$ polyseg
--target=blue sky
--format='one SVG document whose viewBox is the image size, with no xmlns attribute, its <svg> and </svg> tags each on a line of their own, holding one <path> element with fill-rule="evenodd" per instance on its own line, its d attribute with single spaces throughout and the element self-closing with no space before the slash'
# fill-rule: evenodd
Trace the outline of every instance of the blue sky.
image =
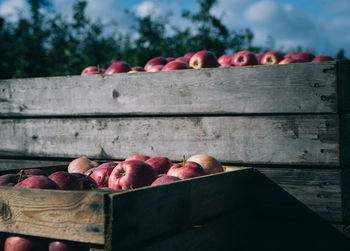
<svg viewBox="0 0 350 251">
<path fill-rule="evenodd" d="M 345 49 L 346 55 L 350 59 L 350 0 L 218 0 L 217 4 L 213 9 L 211 13 L 221 18 L 223 23 L 231 29 L 243 29 L 249 27 L 255 35 L 254 45 L 266 46 L 269 36 L 273 36 L 274 49 L 284 48 L 286 50 L 300 45 L 304 48 L 313 48 L 315 54 L 333 55 L 341 48 Z M 174 12 L 170 19 L 171 23 L 184 27 L 189 26 L 188 22 L 181 17 L 181 10 L 185 8 L 196 11 L 198 7 L 196 0 L 101 0 L 88 0 L 87 14 L 92 18 L 99 18 L 105 22 L 113 19 L 118 22 L 119 31 L 127 31 L 132 23 L 129 17 L 124 13 L 124 9 L 130 9 L 140 16 L 151 14 L 156 17 L 169 11 Z M 16 9 L 24 9 L 24 14 L 28 12 L 28 6 L 26 0 L 0 0 L 0 15 L 14 18 Z M 56 10 L 69 15 L 71 11 L 72 0 L 52 0 Z"/>
</svg>

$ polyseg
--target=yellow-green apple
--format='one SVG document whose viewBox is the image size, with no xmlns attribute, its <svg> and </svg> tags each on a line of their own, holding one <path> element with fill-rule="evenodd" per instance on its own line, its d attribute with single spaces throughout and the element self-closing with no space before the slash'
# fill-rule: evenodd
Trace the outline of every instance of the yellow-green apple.
<svg viewBox="0 0 350 251">
<path fill-rule="evenodd" d="M 307 62 L 306 60 L 300 59 L 287 58 L 283 59 L 283 60 L 278 63 L 280 64 L 287 64 L 302 63 Z"/>
<path fill-rule="evenodd" d="M 58 185 L 52 180 L 46 176 L 40 175 L 33 175 L 23 180 L 15 185 L 15 187 L 25 188 L 42 189 L 59 189 Z"/>
<path fill-rule="evenodd" d="M 156 178 L 156 174 L 151 166 L 144 161 L 138 160 L 127 160 L 129 161 L 124 161 L 118 164 L 113 170 L 109 179 L 108 187 L 114 189 L 121 189 L 125 190 L 138 188 L 151 185 Z"/>
<path fill-rule="evenodd" d="M 312 53 L 306 52 L 300 52 L 302 53 L 298 53 L 292 58 L 295 59 L 302 59 L 307 61 L 308 62 L 312 61 L 315 57 Z"/>
<path fill-rule="evenodd" d="M 103 74 L 105 70 L 95 66 L 89 66 L 85 68 L 84 68 L 82 72 L 81 71 L 81 75 L 92 75 Z"/>
<path fill-rule="evenodd" d="M 222 66 L 231 66 L 232 55 L 228 54 L 224 54 L 220 56 L 217 61 L 218 61 L 218 63 Z"/>
<path fill-rule="evenodd" d="M 258 65 L 258 61 L 256 57 L 252 52 L 246 51 L 239 51 L 233 55 L 231 62 L 231 65 L 238 66 Z"/>
<path fill-rule="evenodd" d="M 197 52 L 190 58 L 189 67 L 192 68 L 196 69 L 203 68 L 211 68 L 218 67 L 219 65 L 219 64 L 216 57 L 214 53 L 210 51 L 203 50 L 198 52 Z"/>
<path fill-rule="evenodd" d="M 211 174 L 223 172 L 224 170 L 221 164 L 218 160 L 213 157 L 209 155 L 201 154 L 197 154 L 199 155 L 194 155 L 190 157 L 187 161 L 190 161 L 198 163 L 204 170 L 205 174 Z"/>
<path fill-rule="evenodd" d="M 19 235 L 14 235 L 6 238 L 4 245 L 4 251 L 45 251 L 47 250 L 46 243 L 34 237 L 25 236 Z"/>
<path fill-rule="evenodd" d="M 88 170 L 99 165 L 98 163 L 89 159 L 85 157 L 82 157 L 75 159 L 69 163 L 68 167 L 67 169 L 69 173 L 84 173 Z"/>
<path fill-rule="evenodd" d="M 134 155 L 130 156 L 125 159 L 125 161 L 130 160 L 138 160 L 145 161 L 149 159 L 150 157 L 146 155 Z"/>
<path fill-rule="evenodd" d="M 152 186 L 154 186 L 167 183 L 173 182 L 181 180 L 181 179 L 178 178 L 178 177 L 166 175 L 162 175 L 158 177 L 151 185 Z"/>
<path fill-rule="evenodd" d="M 170 159 L 164 156 L 156 156 L 158 157 L 153 157 L 147 160 L 146 159 L 146 163 L 150 165 L 154 170 L 157 175 L 160 174 L 166 174 L 172 165 L 173 165 Z"/>
<path fill-rule="evenodd" d="M 151 59 L 145 64 L 144 68 L 146 72 L 150 71 L 151 67 L 151 66 L 160 65 L 164 65 L 168 63 L 169 62 L 165 59 L 167 58 L 161 57 L 156 57 Z"/>
<path fill-rule="evenodd" d="M 85 172 L 86 176 L 87 175 L 92 171 L 92 172 L 90 176 L 96 183 L 98 188 L 104 187 L 108 187 L 108 180 L 113 170 L 117 164 L 118 163 L 112 162 L 108 162 L 102 164 L 97 167 L 91 169 Z"/>
<path fill-rule="evenodd" d="M 167 175 L 172 176 L 178 177 L 180 179 L 186 179 L 201 176 L 205 174 L 205 173 L 201 165 L 195 162 L 189 161 L 185 161 L 180 163 L 175 164 L 168 170 Z"/>
<path fill-rule="evenodd" d="M 82 183 L 78 181 L 78 177 L 72 174 L 65 171 L 57 171 L 48 176 L 50 177 L 49 178 L 55 182 L 61 190 L 83 190 L 83 188 Z"/>
<path fill-rule="evenodd" d="M 329 56 L 322 55 L 317 57 L 316 57 L 310 62 L 324 62 L 331 61 L 335 60 L 333 58 Z"/>
<path fill-rule="evenodd" d="M 279 53 L 274 51 L 269 51 L 264 54 L 259 62 L 263 65 L 278 64 L 279 62 L 283 60 L 283 56 Z"/>
<path fill-rule="evenodd" d="M 105 74 L 112 74 L 125 73 L 131 71 L 131 67 L 130 66 L 127 62 L 123 61 L 116 61 L 109 66 L 104 73 Z"/>
<path fill-rule="evenodd" d="M 178 70 L 187 69 L 187 64 L 181 61 L 172 61 L 168 63 L 162 67 L 162 71 L 167 71 Z"/>
</svg>

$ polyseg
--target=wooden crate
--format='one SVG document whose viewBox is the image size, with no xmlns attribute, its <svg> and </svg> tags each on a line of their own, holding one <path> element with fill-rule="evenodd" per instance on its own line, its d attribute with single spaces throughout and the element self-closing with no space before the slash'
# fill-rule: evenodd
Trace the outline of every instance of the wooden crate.
<svg viewBox="0 0 350 251">
<path fill-rule="evenodd" d="M 164 155 L 175 161 L 181 160 L 181 156 L 202 153 L 213 155 L 225 164 L 233 164 L 253 166 L 273 180 L 323 218 L 348 233 L 349 214 L 348 173 L 347 169 L 350 165 L 350 60 L 336 62 L 310 63 L 268 66 L 254 66 L 152 73 L 120 74 L 108 76 L 76 76 L 44 78 L 0 80 L 0 159 L 0 168 L 5 169 L 17 168 L 19 158 L 27 167 L 48 161 L 67 161 L 82 155 L 95 159 L 108 159 L 121 160 L 131 154 Z"/>
<path fill-rule="evenodd" d="M 227 170 L 223 173 L 200 177 L 168 184 L 125 191 L 120 190 L 112 191 L 64 191 L 40 189 L 28 189 L 8 187 L 0 187 L 0 232 L 15 233 L 57 239 L 61 239 L 97 245 L 108 250 L 120 250 L 142 246 L 156 238 L 161 238 L 165 235 L 170 236 L 179 231 L 183 231 L 209 219 L 212 219 L 224 214 L 238 212 L 247 207 L 252 201 L 254 183 L 253 181 L 254 173 L 253 168 L 245 167 Z M 55 166 L 42 168 L 50 173 L 59 170 L 66 170 L 67 166 Z"/>
</svg>

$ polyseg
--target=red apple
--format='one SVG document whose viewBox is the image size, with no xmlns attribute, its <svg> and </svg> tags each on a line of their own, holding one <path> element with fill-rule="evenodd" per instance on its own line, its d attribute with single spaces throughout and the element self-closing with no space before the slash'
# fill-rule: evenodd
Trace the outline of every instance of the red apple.
<svg viewBox="0 0 350 251">
<path fill-rule="evenodd" d="M 157 72 L 161 71 L 164 66 L 165 65 L 153 65 L 148 67 L 148 71 L 146 72 Z"/>
<path fill-rule="evenodd" d="M 186 179 L 201 176 L 205 174 L 204 170 L 203 169 L 198 163 L 190 161 L 186 161 L 181 163 L 175 164 L 168 170 L 167 175 L 172 176 L 178 177 L 180 179 Z"/>
<path fill-rule="evenodd" d="M 263 57 L 264 53 L 255 53 L 255 55 L 258 61 L 258 63 L 259 65 L 262 57 Z"/>
<path fill-rule="evenodd" d="M 184 57 L 190 58 L 196 53 L 192 52 L 189 52 L 185 54 Z"/>
<path fill-rule="evenodd" d="M 77 177 L 77 182 L 78 182 L 80 187 L 82 187 L 82 190 L 90 190 L 98 188 L 96 182 L 89 176 L 91 175 L 87 175 L 80 173 L 71 173 L 71 175 L 73 175 Z"/>
<path fill-rule="evenodd" d="M 215 55 L 215 54 L 209 51 L 204 50 L 196 53 L 192 56 L 189 63 L 189 67 L 196 69 L 203 68 L 209 68 L 218 67 L 219 65 L 219 64 Z"/>
<path fill-rule="evenodd" d="M 231 65 L 238 66 L 256 65 L 258 64 L 258 61 L 255 55 L 255 54 L 252 53 L 248 51 L 241 51 L 234 54 L 231 61 Z"/>
<path fill-rule="evenodd" d="M 168 63 L 175 60 L 175 58 L 173 57 L 167 57 L 166 59 Z"/>
<path fill-rule="evenodd" d="M 135 67 L 131 67 L 131 71 L 142 72 L 144 72 L 145 71 L 143 67 L 139 66 L 133 66 Z"/>
<path fill-rule="evenodd" d="M 287 53 L 284 57 L 284 59 L 291 58 L 291 59 L 295 57 L 294 56 L 297 54 L 295 53 Z"/>
<path fill-rule="evenodd" d="M 168 63 L 162 68 L 162 71 L 169 71 L 176 70 L 187 69 L 187 64 L 181 61 L 172 61 Z"/>
<path fill-rule="evenodd" d="M 95 66 L 89 66 L 85 68 L 84 68 L 82 72 L 81 71 L 81 75 L 95 75 L 104 73 L 105 70 Z"/>
<path fill-rule="evenodd" d="M 312 61 L 315 57 L 312 53 L 306 52 L 300 52 L 302 53 L 298 53 L 292 58 L 295 59 L 302 59 L 307 61 L 308 62 Z"/>
<path fill-rule="evenodd" d="M 137 188 L 151 185 L 154 180 L 156 179 L 156 175 L 153 169 L 150 165 L 143 161 L 139 160 L 131 160 L 127 161 L 124 161 L 118 164 L 113 170 L 109 179 L 108 187 L 114 189 L 122 189 L 124 190 Z"/>
<path fill-rule="evenodd" d="M 150 157 L 146 155 L 133 155 L 128 157 L 124 160 L 126 161 L 131 160 L 138 160 L 145 161 L 149 159 Z"/>
<path fill-rule="evenodd" d="M 218 63 L 222 66 L 231 66 L 231 63 L 232 55 L 226 54 L 223 55 L 218 58 Z"/>
<path fill-rule="evenodd" d="M 280 64 L 287 64 L 302 63 L 307 62 L 306 60 L 300 59 L 285 58 L 284 60 L 283 58 L 283 60 L 278 63 Z"/>
<path fill-rule="evenodd" d="M 34 175 L 36 176 L 31 176 L 23 180 L 14 186 L 17 187 L 24 188 L 43 189 L 59 189 L 59 186 L 52 180 L 46 176 L 38 175 Z"/>
<path fill-rule="evenodd" d="M 104 187 L 108 187 L 108 181 L 111 174 L 117 163 L 113 162 L 108 162 L 102 164 L 97 167 L 91 169 L 85 172 L 87 173 L 84 174 L 88 175 L 91 170 L 92 172 L 93 173 L 89 176 L 96 182 L 98 188 Z"/>
<path fill-rule="evenodd" d="M 191 57 L 179 57 L 174 60 L 176 61 L 180 61 L 185 63 L 188 69 L 189 66 L 190 58 Z"/>
<path fill-rule="evenodd" d="M 21 175 L 15 174 L 7 174 L 0 176 L 0 186 L 14 186 L 18 183 L 20 176 Z M 22 180 L 28 177 L 26 177 L 26 176 L 22 176 Z"/>
<path fill-rule="evenodd" d="M 116 61 L 109 66 L 104 73 L 105 74 L 112 74 L 123 73 L 131 71 L 131 67 L 130 66 L 127 62 L 123 61 Z"/>
<path fill-rule="evenodd" d="M 204 170 L 205 174 L 212 174 L 217 173 L 224 172 L 224 170 L 220 162 L 213 157 L 208 155 L 200 154 L 192 156 L 186 161 L 190 161 L 198 163 Z"/>
<path fill-rule="evenodd" d="M 31 169 L 24 169 L 23 171 L 23 175 L 29 176 L 32 175 L 41 175 L 48 176 L 49 174 L 44 170 L 38 169 L 34 169 L 35 168 Z M 20 173 L 21 172 L 17 173 L 20 174 Z"/>
<path fill-rule="evenodd" d="M 164 175 L 161 176 L 159 176 L 151 185 L 151 186 L 155 186 L 158 185 L 172 182 L 182 180 L 174 176 Z"/>
<path fill-rule="evenodd" d="M 75 159 L 72 161 L 70 163 L 67 169 L 69 173 L 84 173 L 88 170 L 99 165 L 98 163 L 89 159 L 85 157 L 82 157 Z"/>
<path fill-rule="evenodd" d="M 263 65 L 278 64 L 279 62 L 283 60 L 283 58 L 281 54 L 277 52 L 273 51 L 269 51 L 264 54 L 259 62 Z"/>
<path fill-rule="evenodd" d="M 83 190 L 83 186 L 81 182 L 78 181 L 78 177 L 67 172 L 63 171 L 58 171 L 53 173 L 48 177 L 56 183 L 61 190 Z"/>
<path fill-rule="evenodd" d="M 150 60 L 145 64 L 144 68 L 146 72 L 150 71 L 151 67 L 151 66 L 160 65 L 164 65 L 168 63 L 168 61 L 163 57 L 155 57 Z"/>
<path fill-rule="evenodd" d="M 310 62 L 321 62 L 334 61 L 334 59 L 332 57 L 328 56 L 321 55 L 321 56 L 316 57 Z"/>
<path fill-rule="evenodd" d="M 4 251 L 42 251 L 47 250 L 47 247 L 39 240 L 37 238 L 25 236 L 10 236 L 5 240 L 4 247 Z"/>
<path fill-rule="evenodd" d="M 48 251 L 85 251 L 89 250 L 89 248 L 85 247 L 84 246 L 80 244 L 67 241 L 52 241 L 49 243 L 49 247 Z"/>
<path fill-rule="evenodd" d="M 168 158 L 164 156 L 156 156 L 158 157 L 153 157 L 147 160 L 146 159 L 146 163 L 150 165 L 152 167 L 156 174 L 166 174 L 172 165 L 172 163 L 169 158 Z"/>
</svg>

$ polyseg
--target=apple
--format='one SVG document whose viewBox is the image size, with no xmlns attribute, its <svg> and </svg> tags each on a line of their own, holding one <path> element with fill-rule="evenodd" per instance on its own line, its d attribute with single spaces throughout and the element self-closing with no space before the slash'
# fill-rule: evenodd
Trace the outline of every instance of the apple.
<svg viewBox="0 0 350 251">
<path fill-rule="evenodd" d="M 23 171 L 23 175 L 29 176 L 32 175 L 41 175 L 48 176 L 49 174 L 44 170 L 38 169 L 34 169 L 35 168 L 31 169 L 24 169 Z M 17 173 L 19 174 L 22 172 Z"/>
<path fill-rule="evenodd" d="M 166 58 L 167 62 L 168 63 L 175 60 L 175 58 L 173 57 L 168 57 Z"/>
<path fill-rule="evenodd" d="M 97 167 L 91 169 L 85 172 L 87 173 L 84 174 L 88 175 L 91 170 L 92 172 L 93 173 L 89 176 L 96 182 L 98 188 L 104 187 L 108 187 L 108 181 L 111 174 L 117 163 L 113 162 L 108 162 L 102 164 Z"/>
<path fill-rule="evenodd" d="M 156 156 L 158 157 L 153 157 L 147 160 L 146 159 L 146 163 L 150 165 L 152 167 L 156 174 L 166 174 L 172 165 L 173 165 L 169 158 L 168 158 L 164 156 Z"/>
<path fill-rule="evenodd" d="M 209 155 L 202 154 L 198 154 L 198 155 L 191 156 L 187 161 L 190 161 L 198 163 L 203 169 L 205 174 L 212 174 L 217 173 L 224 172 L 224 170 L 221 164 L 218 160 L 213 157 Z"/>
<path fill-rule="evenodd" d="M 218 63 L 222 66 L 231 66 L 231 63 L 232 55 L 226 54 L 224 54 L 218 58 Z"/>
<path fill-rule="evenodd" d="M 180 61 L 185 63 L 188 69 L 189 65 L 190 59 L 190 57 L 186 57 L 182 56 L 184 57 L 179 57 L 174 60 L 176 61 Z"/>
<path fill-rule="evenodd" d="M 20 175 L 16 174 L 7 174 L 0 176 L 0 186 L 15 186 L 18 182 L 20 178 Z M 28 178 L 26 176 L 22 176 L 22 179 Z"/>
<path fill-rule="evenodd" d="M 315 57 L 312 53 L 306 52 L 300 52 L 302 53 L 298 53 L 292 58 L 295 59 L 302 59 L 307 61 L 308 62 L 312 61 Z"/>
<path fill-rule="evenodd" d="M 144 68 L 146 72 L 150 71 L 151 67 L 151 66 L 160 65 L 164 65 L 168 63 L 169 62 L 165 59 L 167 58 L 161 57 L 155 57 L 150 60 L 145 64 Z"/>
<path fill-rule="evenodd" d="M 184 161 L 184 162 L 176 164 L 175 164 L 168 170 L 167 175 L 172 176 L 178 177 L 180 179 L 187 179 L 204 175 L 205 173 L 203 169 L 198 163 L 190 161 Z"/>
<path fill-rule="evenodd" d="M 131 71 L 141 72 L 145 72 L 144 68 L 140 66 L 133 66 L 135 67 L 131 67 Z"/>
<path fill-rule="evenodd" d="M 131 71 L 131 67 L 130 66 L 127 62 L 123 61 L 116 61 L 109 66 L 104 73 L 105 74 L 114 74 L 123 73 Z"/>
<path fill-rule="evenodd" d="M 162 68 L 162 71 L 169 71 L 176 70 L 187 69 L 187 64 L 185 62 L 179 61 L 172 61 L 168 63 Z"/>
<path fill-rule="evenodd" d="M 36 176 L 31 176 L 23 180 L 15 185 L 14 187 L 26 188 L 41 189 L 59 189 L 59 186 L 52 180 L 46 176 L 40 175 L 34 175 Z"/>
<path fill-rule="evenodd" d="M 88 251 L 90 249 L 82 245 L 77 243 L 75 243 L 68 241 L 61 241 L 63 240 L 57 241 L 57 240 L 55 241 L 51 241 L 48 246 L 48 251 L 74 251 L 79 250 L 84 251 L 84 250 Z"/>
<path fill-rule="evenodd" d="M 84 157 L 79 157 L 81 158 L 74 159 L 74 160 L 70 162 L 67 169 L 69 173 L 84 173 L 88 170 L 99 165 L 97 162 L 89 160 L 88 158 Z"/>
<path fill-rule="evenodd" d="M 291 58 L 291 59 L 295 57 L 294 56 L 297 54 L 295 53 L 286 53 L 288 54 L 284 55 L 284 59 Z"/>
<path fill-rule="evenodd" d="M 334 61 L 334 59 L 332 57 L 328 56 L 321 55 L 321 56 L 316 57 L 310 62 L 321 62 Z"/>
<path fill-rule="evenodd" d="M 163 176 L 159 176 L 151 185 L 152 186 L 154 186 L 167 183 L 173 182 L 181 180 L 181 179 L 178 178 L 178 177 L 166 175 L 161 175 Z"/>
<path fill-rule="evenodd" d="M 280 64 L 287 64 L 302 63 L 307 62 L 306 60 L 300 59 L 285 58 L 284 60 L 283 58 L 283 60 L 278 63 Z"/>
<path fill-rule="evenodd" d="M 192 52 L 189 52 L 185 54 L 184 57 L 189 58 L 190 58 L 196 53 Z"/>
<path fill-rule="evenodd" d="M 255 55 L 258 61 L 258 63 L 259 65 L 262 57 L 263 57 L 264 53 L 255 53 Z"/>
<path fill-rule="evenodd" d="M 48 249 L 43 245 L 42 241 L 38 240 L 37 238 L 25 236 L 13 235 L 15 236 L 10 236 L 6 238 L 4 245 L 4 251 L 43 251 Z"/>
<path fill-rule="evenodd" d="M 164 66 L 165 65 L 152 65 L 148 67 L 148 71 L 146 72 L 157 72 L 161 71 Z"/>
<path fill-rule="evenodd" d="M 231 61 L 231 65 L 238 66 L 256 65 L 259 64 L 255 54 L 252 53 L 248 51 L 241 51 L 234 54 Z"/>
<path fill-rule="evenodd" d="M 90 190 L 98 188 L 96 182 L 89 176 L 91 175 L 87 175 L 80 173 L 71 173 L 71 175 L 73 175 L 77 177 L 77 182 L 78 182 L 80 187 L 82 187 L 82 190 Z"/>
<path fill-rule="evenodd" d="M 138 160 L 145 161 L 149 159 L 150 157 L 146 155 L 134 155 L 130 156 L 125 159 L 125 161 L 130 160 Z"/>
<path fill-rule="evenodd" d="M 85 68 L 84 68 L 82 72 L 81 71 L 81 75 L 95 75 L 104 73 L 105 70 L 95 66 L 89 66 Z"/>
<path fill-rule="evenodd" d="M 259 62 L 263 65 L 278 64 L 279 62 L 283 60 L 283 58 L 281 54 L 277 52 L 273 51 L 269 51 L 264 54 Z"/>
<path fill-rule="evenodd" d="M 219 65 L 219 64 L 216 57 L 214 53 L 213 53 L 209 51 L 203 50 L 194 54 L 191 58 L 189 63 L 189 67 L 192 68 L 196 69 L 203 68 L 209 68 L 218 67 Z"/>
<path fill-rule="evenodd" d="M 83 186 L 81 182 L 78 181 L 78 177 L 69 173 L 65 171 L 58 171 L 53 173 L 48 177 L 56 183 L 61 190 L 83 190 Z"/>
<path fill-rule="evenodd" d="M 108 183 L 108 187 L 114 189 L 121 189 L 125 190 L 137 188 L 151 185 L 156 178 L 157 178 L 155 173 L 153 169 L 150 165 L 143 161 L 139 160 L 127 160 L 129 161 L 124 161 L 120 163 L 116 166 L 112 172 Z"/>
</svg>

